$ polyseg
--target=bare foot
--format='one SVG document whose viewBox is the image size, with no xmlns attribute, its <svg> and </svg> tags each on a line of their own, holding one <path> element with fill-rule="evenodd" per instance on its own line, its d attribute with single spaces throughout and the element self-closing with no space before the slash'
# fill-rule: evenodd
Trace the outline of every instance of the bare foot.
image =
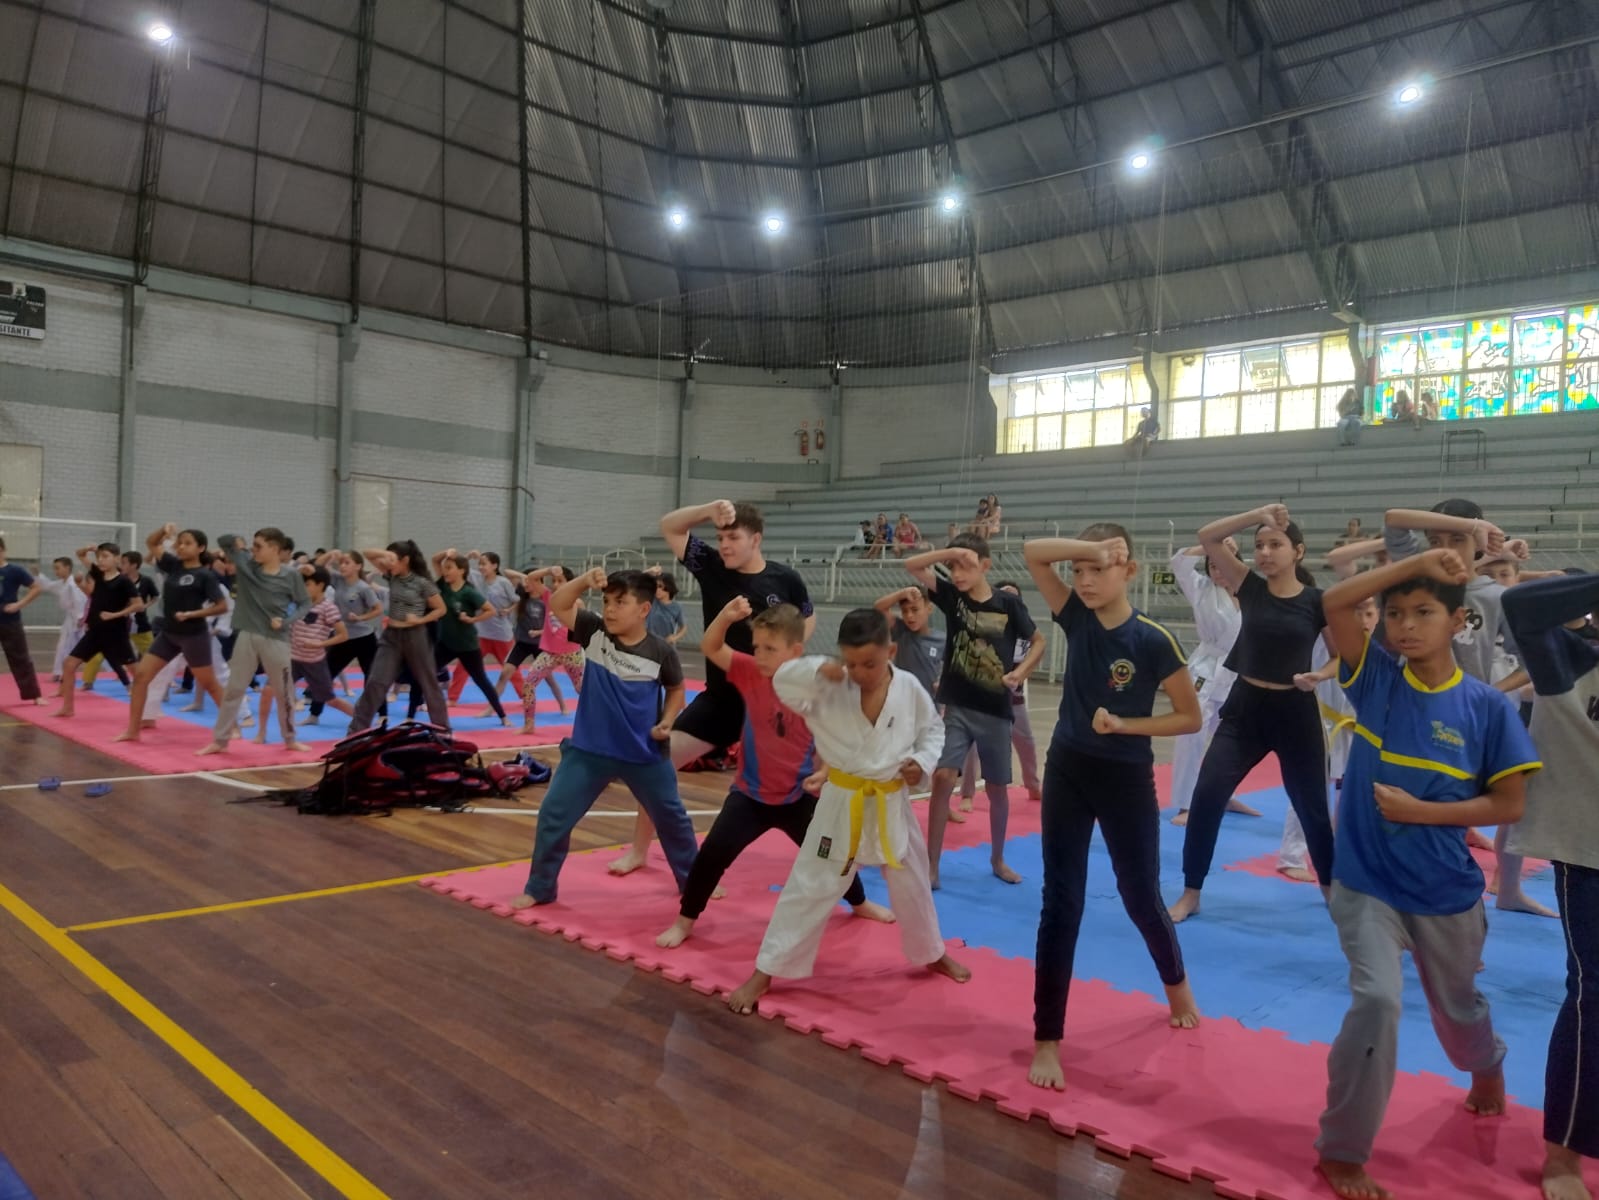
<svg viewBox="0 0 1599 1200">
<path fill-rule="evenodd" d="M 1542 1175 L 1542 1193 L 1544 1200 L 1592 1200 L 1592 1195 L 1583 1182 L 1581 1157 L 1574 1151 L 1567 1147 L 1546 1143 L 1546 1158 Z"/>
<path fill-rule="evenodd" d="M 657 936 L 655 940 L 657 945 L 662 948 L 674 948 L 680 945 L 690 936 L 695 923 L 694 919 L 678 916 L 674 924 Z"/>
<path fill-rule="evenodd" d="M 1278 872 L 1287 878 L 1298 882 L 1307 883 L 1316 882 L 1316 877 L 1312 870 L 1302 867 L 1279 867 Z"/>
<path fill-rule="evenodd" d="M 288 751 L 301 752 L 310 752 L 312 748 L 308 745 L 295 740 L 284 744 L 284 749 Z"/>
<path fill-rule="evenodd" d="M 267 742 L 267 732 L 263 729 L 254 736 L 250 741 L 258 745 L 265 745 Z"/>
<path fill-rule="evenodd" d="M 537 731 L 534 725 L 524 723 L 521 732 L 525 735 L 532 735 Z"/>
<path fill-rule="evenodd" d="M 949 810 L 949 820 L 956 823 L 964 823 L 967 819 L 966 813 L 955 806 L 952 805 Z"/>
<path fill-rule="evenodd" d="M 124 731 L 116 736 L 112 741 L 117 743 L 128 742 L 138 742 L 140 739 L 138 731 Z"/>
<path fill-rule="evenodd" d="M 207 756 L 220 754 L 225 752 L 226 747 L 220 743 L 213 741 L 194 753 L 198 756 Z"/>
<path fill-rule="evenodd" d="M 971 970 L 945 953 L 940 959 L 928 965 L 928 970 L 933 973 L 944 975 L 958 983 L 966 983 L 971 977 Z"/>
<path fill-rule="evenodd" d="M 144 729 L 153 729 L 157 727 L 157 719 L 145 719 L 141 721 L 141 727 Z"/>
<path fill-rule="evenodd" d="M 1041 787 L 1036 786 L 1027 789 L 1028 800 L 1033 803 L 1042 803 L 1042 797 Z"/>
<path fill-rule="evenodd" d="M 1199 1024 L 1201 1016 L 1189 983 L 1186 979 L 1182 983 L 1165 987 L 1170 1010 L 1170 1025 L 1174 1028 L 1193 1029 Z"/>
<path fill-rule="evenodd" d="M 755 1012 L 760 997 L 770 990 L 772 977 L 756 969 L 747 981 L 728 996 L 727 1005 L 732 1012 L 741 1015 L 748 1015 Z"/>
<path fill-rule="evenodd" d="M 1234 797 L 1228 802 L 1227 811 L 1251 817 L 1261 817 L 1260 811 Z"/>
<path fill-rule="evenodd" d="M 960 810 L 964 813 L 971 813 L 974 809 L 974 797 L 963 795 L 960 802 Z"/>
<path fill-rule="evenodd" d="M 517 896 L 510 902 L 509 907 L 514 910 L 524 910 L 534 906 L 538 903 L 532 896 L 522 893 Z"/>
<path fill-rule="evenodd" d="M 203 705 L 200 703 L 192 703 L 178 710 L 182 713 L 193 713 L 202 711 Z"/>
<path fill-rule="evenodd" d="M 1188 810 L 1181 810 L 1172 817 L 1171 822 L 1175 827 L 1184 827 L 1188 822 Z"/>
<path fill-rule="evenodd" d="M 1012 869 L 1002 859 L 991 863 L 994 876 L 1009 884 L 1019 884 L 1023 878 Z"/>
<path fill-rule="evenodd" d="M 1512 895 L 1501 889 L 1497 894 L 1495 906 L 1500 911 L 1529 913 L 1533 915 L 1553 918 L 1558 917 L 1558 913 L 1531 899 L 1518 887 Z"/>
<path fill-rule="evenodd" d="M 632 873 L 645 866 L 645 855 L 635 850 L 630 848 L 624 856 L 611 862 L 606 869 L 611 875 L 624 876 Z"/>
<path fill-rule="evenodd" d="M 1168 907 L 1168 912 L 1174 924 L 1179 924 L 1200 911 L 1200 892 L 1192 889 L 1185 889 L 1178 901 Z"/>
<path fill-rule="evenodd" d="M 1392 1193 L 1375 1182 L 1367 1173 L 1363 1164 L 1340 1162 L 1323 1159 L 1318 1162 L 1317 1168 L 1337 1195 L 1345 1200 L 1392 1200 Z"/>
<path fill-rule="evenodd" d="M 53 717 L 64 719 L 71 719 L 75 717 L 75 713 L 73 709 L 65 706 L 53 713 Z"/>
<path fill-rule="evenodd" d="M 1035 1053 L 1029 1069 L 1028 1078 L 1029 1083 L 1037 1087 L 1060 1091 L 1065 1091 L 1064 1075 L 1060 1059 L 1060 1043 L 1056 1041 L 1035 1042 Z"/>
<path fill-rule="evenodd" d="M 872 901 L 868 900 L 852 908 L 852 914 L 856 917 L 867 920 L 888 924 L 897 923 L 897 918 L 890 908 Z"/>
<path fill-rule="evenodd" d="M 1473 1073 L 1473 1081 L 1464 1106 L 1470 1112 L 1478 1116 L 1495 1116 L 1504 1114 L 1506 1110 L 1506 1100 L 1505 1083 L 1502 1068 L 1496 1067 L 1487 1072 Z"/>
</svg>

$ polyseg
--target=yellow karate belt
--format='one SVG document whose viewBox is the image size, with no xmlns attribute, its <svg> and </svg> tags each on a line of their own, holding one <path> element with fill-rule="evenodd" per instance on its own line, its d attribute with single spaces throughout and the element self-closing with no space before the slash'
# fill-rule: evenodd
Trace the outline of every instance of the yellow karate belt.
<svg viewBox="0 0 1599 1200">
<path fill-rule="evenodd" d="M 897 868 L 901 867 L 886 839 L 889 797 L 897 795 L 904 786 L 903 780 L 898 777 L 885 781 L 876 781 L 830 768 L 827 781 L 841 788 L 851 790 L 850 805 L 850 840 L 847 860 L 841 874 L 847 874 L 855 862 L 860 844 L 866 802 L 875 798 L 878 821 L 879 843 L 885 868 Z"/>
</svg>

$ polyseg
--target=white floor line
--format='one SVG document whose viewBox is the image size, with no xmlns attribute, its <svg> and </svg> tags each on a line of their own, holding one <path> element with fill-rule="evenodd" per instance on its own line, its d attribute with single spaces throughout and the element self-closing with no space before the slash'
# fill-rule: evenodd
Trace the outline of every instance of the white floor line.
<svg viewBox="0 0 1599 1200">
<path fill-rule="evenodd" d="M 263 792 L 273 790 L 262 785 L 253 784 L 240 780 L 230 779 L 223 775 L 213 772 L 200 772 L 194 777 L 252 792 Z"/>
<path fill-rule="evenodd" d="M 539 815 L 539 808 L 517 808 L 487 807 L 470 804 L 461 812 L 494 815 L 535 816 Z M 609 811 L 591 810 L 580 819 L 595 818 L 624 818 L 633 819 L 636 815 L 635 810 L 621 811 Z M 720 810 L 689 809 L 687 813 L 692 818 L 702 816 L 717 816 Z M 429 811 L 445 811 L 429 806 Z"/>
</svg>

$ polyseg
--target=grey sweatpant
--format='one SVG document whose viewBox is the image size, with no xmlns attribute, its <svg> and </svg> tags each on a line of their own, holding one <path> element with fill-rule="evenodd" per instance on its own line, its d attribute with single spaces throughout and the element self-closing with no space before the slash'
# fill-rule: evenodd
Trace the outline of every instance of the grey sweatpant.
<svg viewBox="0 0 1599 1200">
<path fill-rule="evenodd" d="M 213 731 L 213 742 L 224 747 L 236 732 L 242 704 L 259 664 L 266 678 L 266 682 L 277 694 L 280 731 L 285 744 L 294 742 L 293 708 L 294 692 L 291 670 L 290 647 L 288 640 L 242 631 L 238 633 L 228 665 L 229 675 L 222 706 Z"/>
<path fill-rule="evenodd" d="M 370 673 L 365 678 L 363 691 L 355 706 L 348 732 L 352 736 L 369 728 L 378 713 L 386 710 L 388 689 L 396 682 L 402 664 L 408 667 L 414 680 L 413 686 L 421 689 L 431 723 L 448 730 L 450 723 L 444 692 L 437 679 L 437 667 L 431 643 L 423 626 L 396 628 L 391 626 L 383 630 Z"/>
<path fill-rule="evenodd" d="M 1476 972 L 1488 927 L 1482 901 L 1463 912 L 1439 917 L 1402 913 L 1376 898 L 1334 883 L 1329 906 L 1349 967 L 1351 1005 L 1328 1057 L 1328 1105 L 1321 1118 L 1317 1148 L 1323 1159 L 1363 1164 L 1369 1157 L 1393 1088 L 1401 1007 L 1403 951 L 1409 950 L 1416 964 L 1435 1030 L 1446 1055 L 1458 1070 L 1474 1073 L 1491 1070 L 1502 1061 L 1506 1047 L 1493 1030 L 1487 999 L 1476 989 Z"/>
</svg>

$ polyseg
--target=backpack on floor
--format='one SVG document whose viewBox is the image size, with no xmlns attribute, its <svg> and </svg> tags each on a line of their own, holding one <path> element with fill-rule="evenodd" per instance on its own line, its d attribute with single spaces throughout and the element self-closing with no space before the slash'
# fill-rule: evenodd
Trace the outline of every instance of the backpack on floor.
<svg viewBox="0 0 1599 1200">
<path fill-rule="evenodd" d="M 476 744 L 458 740 L 447 730 L 426 723 L 409 721 L 393 727 L 383 725 L 341 741 L 322 756 L 324 776 L 311 788 L 270 793 L 269 797 L 296 806 L 300 813 L 331 815 L 389 813 L 395 807 L 409 805 L 460 811 L 472 800 L 501 793 L 481 761 Z"/>
</svg>

